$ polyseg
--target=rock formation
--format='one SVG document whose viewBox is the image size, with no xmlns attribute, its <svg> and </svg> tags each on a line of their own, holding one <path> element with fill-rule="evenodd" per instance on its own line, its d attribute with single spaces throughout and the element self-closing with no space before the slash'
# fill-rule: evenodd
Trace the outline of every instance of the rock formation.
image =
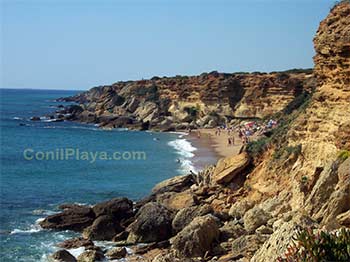
<svg viewBox="0 0 350 262">
<path fill-rule="evenodd" d="M 68 229 L 82 232 L 85 239 L 77 238 L 61 243 L 60 247 L 84 246 L 85 252 L 78 257 L 78 261 L 91 261 L 102 259 L 105 255 L 90 241 L 96 239 L 113 239 L 117 246 L 132 245 L 135 255 L 130 255 L 118 247 L 106 252 L 107 257 L 125 257 L 131 261 L 151 261 L 155 262 L 176 261 L 275 261 L 283 258 L 297 231 L 302 227 L 318 230 L 334 230 L 350 226 L 350 145 L 349 141 L 350 91 L 350 1 L 342 1 L 333 8 L 327 18 L 321 23 L 314 40 L 316 54 L 314 58 L 317 87 L 310 99 L 299 104 L 292 98 L 309 84 L 312 78 L 303 74 L 235 74 L 231 75 L 214 72 L 195 77 L 157 78 L 134 82 L 122 82 L 109 86 L 96 88 L 70 99 L 82 105 L 68 109 L 73 120 L 106 123 L 124 126 L 144 118 L 152 126 L 168 126 L 174 123 L 200 126 L 236 116 L 243 117 L 259 117 L 280 111 L 286 114 L 280 117 L 280 125 L 274 132 L 256 143 L 264 146 L 257 156 L 249 148 L 239 155 L 220 160 L 216 166 L 210 167 L 196 174 L 174 177 L 156 185 L 149 196 L 134 204 L 126 199 L 116 199 L 98 204 L 93 207 L 67 206 L 61 213 L 50 216 L 41 222 L 42 227 L 63 230 Z M 53 256 L 71 258 L 69 253 L 61 251 Z M 291 100 L 295 105 L 282 110 Z M 136 245 L 143 242 L 142 248 Z M 199 113 L 199 119 L 193 119 Z"/>
</svg>

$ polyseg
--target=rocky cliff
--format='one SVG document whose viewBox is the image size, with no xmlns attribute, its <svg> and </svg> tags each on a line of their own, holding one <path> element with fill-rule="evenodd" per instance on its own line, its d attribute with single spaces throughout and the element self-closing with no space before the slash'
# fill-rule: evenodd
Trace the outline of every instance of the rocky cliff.
<svg viewBox="0 0 350 262">
<path fill-rule="evenodd" d="M 148 244 L 141 246 L 133 246 L 135 254 L 126 256 L 130 261 L 151 261 L 155 262 L 178 261 L 320 261 L 315 259 L 311 260 L 286 259 L 286 253 L 291 254 L 290 246 L 300 228 L 310 228 L 313 232 L 338 230 L 344 228 L 350 231 L 350 106 L 349 68 L 350 62 L 350 1 L 343 1 L 334 7 L 320 26 L 314 39 L 316 53 L 315 58 L 316 89 L 311 96 L 301 96 L 291 100 L 287 107 L 274 116 L 279 117 L 279 126 L 267 136 L 249 144 L 245 152 L 220 160 L 217 164 L 198 173 L 173 178 L 156 185 L 149 196 L 135 204 L 126 199 L 115 199 L 90 207 L 70 206 L 61 213 L 46 218 L 41 224 L 45 228 L 71 229 L 83 232 L 84 239 L 75 239 L 61 244 L 62 248 L 86 246 L 79 262 L 89 256 L 94 260 L 99 257 L 125 256 L 126 252 L 116 247 L 106 253 L 94 246 L 91 240 L 113 240 L 118 245 L 134 245 L 141 242 Z M 248 89 L 270 79 L 276 86 L 277 77 L 270 75 L 238 75 L 230 76 L 214 73 L 205 76 L 218 85 L 208 93 L 199 87 L 194 102 L 202 101 L 208 108 L 220 99 L 229 106 L 231 114 L 243 114 L 247 116 L 257 116 L 255 109 L 249 109 L 251 103 L 263 100 L 250 100 L 260 89 Z M 122 91 L 128 83 L 121 83 L 119 87 L 98 88 L 73 99 L 95 109 L 107 106 L 100 101 L 105 90 L 115 89 L 120 97 L 126 97 Z M 235 91 L 243 90 L 234 102 L 218 91 L 221 78 L 231 79 Z M 337 246 L 338 255 L 348 261 L 350 257 L 349 247 L 350 232 L 342 246 Z M 176 91 L 170 95 L 179 103 L 185 99 L 183 94 Z M 312 251 L 324 257 L 328 254 L 320 252 L 322 246 L 319 242 L 318 248 Z M 170 79 L 156 79 L 151 81 L 164 81 Z M 185 103 L 190 103 L 189 94 Z M 277 100 L 269 104 L 277 105 Z M 188 83 L 190 78 L 183 81 Z"/>
<path fill-rule="evenodd" d="M 65 100 L 78 102 L 81 108 L 75 108 L 73 115 L 69 115 L 68 119 L 99 124 L 103 127 L 128 127 L 134 129 L 148 129 L 169 130 L 202 127 L 214 127 L 220 124 L 229 124 L 234 118 L 261 118 L 279 111 L 285 107 L 293 98 L 305 90 L 310 91 L 314 84 L 311 70 L 294 70 L 296 71 L 275 73 L 229 74 L 214 72 L 202 74 L 198 76 L 157 77 L 147 80 L 120 82 L 107 86 L 95 87 L 88 91 Z M 61 113 L 73 113 L 69 109 Z"/>
</svg>

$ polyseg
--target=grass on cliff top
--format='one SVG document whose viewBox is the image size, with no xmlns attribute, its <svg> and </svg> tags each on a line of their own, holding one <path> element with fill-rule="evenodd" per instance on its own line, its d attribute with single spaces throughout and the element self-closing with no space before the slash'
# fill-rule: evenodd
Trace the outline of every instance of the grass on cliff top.
<svg viewBox="0 0 350 262">
<path fill-rule="evenodd" d="M 299 95 L 294 98 L 282 111 L 275 114 L 266 118 L 265 121 L 270 118 L 278 121 L 278 126 L 275 128 L 265 136 L 255 141 L 248 143 L 247 148 L 247 152 L 254 158 L 258 157 L 270 147 L 275 147 L 274 159 L 278 159 L 285 155 L 288 157 L 291 153 L 297 154 L 301 154 L 301 144 L 294 147 L 287 147 L 286 135 L 292 123 L 299 115 L 305 111 L 309 104 L 313 94 L 305 91 Z"/>
</svg>

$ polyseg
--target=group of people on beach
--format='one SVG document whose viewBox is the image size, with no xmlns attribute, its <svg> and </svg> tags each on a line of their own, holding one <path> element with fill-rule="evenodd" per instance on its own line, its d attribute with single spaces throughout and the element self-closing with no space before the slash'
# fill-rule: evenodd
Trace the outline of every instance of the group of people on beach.
<svg viewBox="0 0 350 262">
<path fill-rule="evenodd" d="M 216 136 L 220 136 L 223 132 L 226 132 L 227 136 L 228 146 L 233 146 L 235 143 L 235 134 L 237 133 L 239 137 L 244 145 L 249 143 L 251 141 L 251 137 L 254 135 L 261 135 L 265 132 L 276 127 L 278 123 L 277 122 L 276 120 L 270 119 L 267 123 L 259 124 L 258 122 L 254 121 L 249 122 L 241 124 L 235 127 L 220 126 L 216 128 L 215 134 Z"/>
</svg>

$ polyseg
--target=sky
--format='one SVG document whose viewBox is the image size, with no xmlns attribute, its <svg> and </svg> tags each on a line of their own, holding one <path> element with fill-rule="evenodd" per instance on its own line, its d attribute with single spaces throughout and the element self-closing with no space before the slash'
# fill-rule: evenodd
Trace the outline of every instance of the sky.
<svg viewBox="0 0 350 262">
<path fill-rule="evenodd" d="M 0 45 L 1 51 L 0 88 L 23 88 L 85 90 L 95 86 L 109 84 L 119 81 L 145 79 L 155 76 L 193 75 L 216 70 L 220 72 L 258 71 L 267 72 L 284 70 L 294 68 L 312 68 L 314 51 L 312 41 L 321 20 L 325 18 L 335 1 L 323 0 L 200 0 L 113 0 L 59 0 L 1 0 L 1 32 Z"/>
</svg>

